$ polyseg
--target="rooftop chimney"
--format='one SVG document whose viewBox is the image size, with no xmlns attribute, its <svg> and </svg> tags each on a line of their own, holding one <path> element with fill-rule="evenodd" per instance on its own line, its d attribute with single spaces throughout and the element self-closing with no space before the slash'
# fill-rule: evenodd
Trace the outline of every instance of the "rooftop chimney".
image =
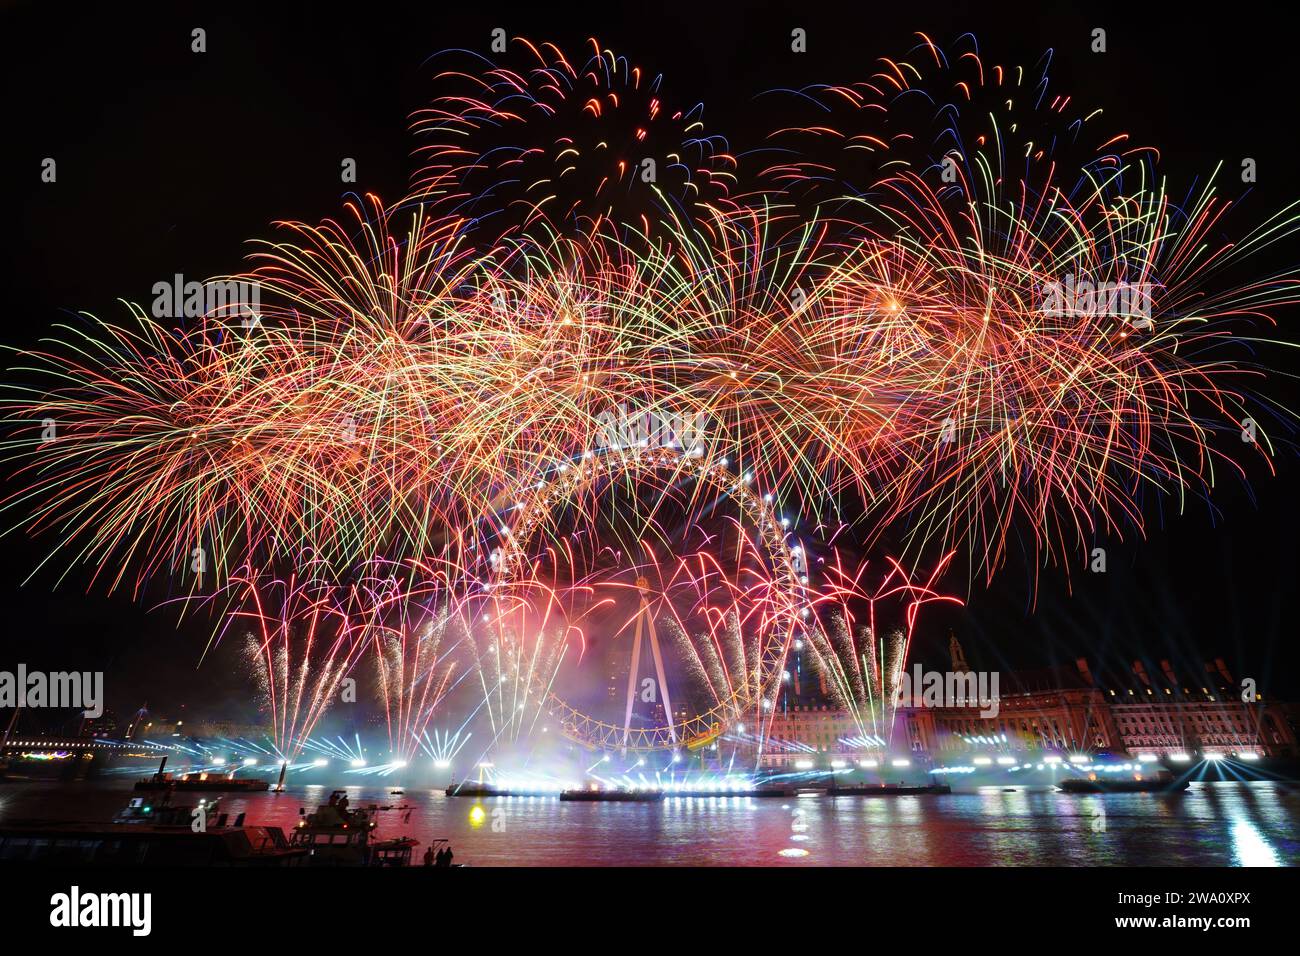
<svg viewBox="0 0 1300 956">
<path fill-rule="evenodd" d="M 1141 660 L 1134 660 L 1132 667 L 1133 671 L 1148 688 L 1151 684 L 1149 676 Z"/>
<path fill-rule="evenodd" d="M 1214 662 L 1217 670 L 1227 684 L 1232 685 L 1236 684 L 1227 668 L 1223 657 L 1216 657 Z"/>
<path fill-rule="evenodd" d="M 1171 662 L 1166 659 L 1161 659 L 1160 664 L 1163 673 L 1170 685 L 1176 687 L 1178 683 L 1177 679 L 1172 669 Z"/>
<path fill-rule="evenodd" d="M 1088 663 L 1086 658 L 1081 657 L 1076 660 L 1076 665 L 1079 672 L 1082 677 L 1087 684 L 1092 685 L 1095 683 L 1091 674 Z"/>
</svg>

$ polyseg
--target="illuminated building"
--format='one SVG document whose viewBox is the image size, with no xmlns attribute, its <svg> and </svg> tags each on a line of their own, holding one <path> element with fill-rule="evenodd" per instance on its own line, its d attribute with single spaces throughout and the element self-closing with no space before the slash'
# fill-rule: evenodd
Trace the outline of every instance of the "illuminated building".
<svg viewBox="0 0 1300 956">
<path fill-rule="evenodd" d="M 863 728 L 848 710 L 835 707 L 826 700 L 787 692 L 767 729 L 762 766 L 779 768 L 835 760 L 882 760 L 889 754 L 910 753 L 936 762 L 969 754 L 1026 758 L 1033 754 L 1108 753 L 1165 757 L 1233 755 L 1290 759 L 1299 757 L 1295 708 L 1248 693 L 1231 675 L 1219 657 L 1194 679 L 1180 680 L 1167 659 L 1153 667 L 1136 660 L 1127 671 L 1096 671 L 1082 658 L 1073 666 L 1001 674 L 996 714 L 975 706 L 899 706 L 891 716 L 880 706 L 863 712 Z M 952 641 L 952 671 L 968 670 L 956 640 Z"/>
</svg>

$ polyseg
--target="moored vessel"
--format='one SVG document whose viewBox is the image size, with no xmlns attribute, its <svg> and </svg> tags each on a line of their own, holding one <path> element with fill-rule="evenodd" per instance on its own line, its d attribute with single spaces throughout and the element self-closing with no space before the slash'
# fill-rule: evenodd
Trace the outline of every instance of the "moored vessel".
<svg viewBox="0 0 1300 956">
<path fill-rule="evenodd" d="M 165 772 L 167 760 L 164 756 L 157 772 L 150 777 L 138 781 L 133 788 L 138 792 L 182 791 L 187 792 L 260 792 L 269 790 L 269 782 L 256 778 L 235 778 L 233 769 L 227 773 L 213 773 L 205 771 L 176 775 Z"/>
<path fill-rule="evenodd" d="M 827 788 L 827 796 L 868 796 L 872 797 L 893 796 L 942 795 L 952 794 L 951 786 L 944 784 L 933 784 L 912 786 L 882 783 L 877 785 L 836 786 Z"/>
<path fill-rule="evenodd" d="M 1180 793 L 1189 789 L 1190 783 L 1186 777 L 1175 778 L 1167 771 L 1163 770 L 1153 774 L 1135 774 L 1131 777 L 1105 778 L 1093 773 L 1086 777 L 1068 778 L 1057 783 L 1058 790 L 1068 793 L 1143 793 L 1147 792 L 1162 793 Z"/>
<path fill-rule="evenodd" d="M 280 827 L 245 825 L 243 813 L 230 826 L 227 815 L 219 813 L 216 803 L 193 806 L 171 805 L 168 792 L 156 807 L 147 797 L 136 797 L 109 822 L 22 820 L 0 825 L 0 865 L 63 865 L 83 867 L 294 866 L 306 863 L 307 851 L 292 847 Z"/>
<path fill-rule="evenodd" d="M 572 789 L 561 791 L 559 798 L 562 801 L 595 802 L 651 802 L 663 800 L 666 794 L 661 790 L 599 789 Z"/>
</svg>

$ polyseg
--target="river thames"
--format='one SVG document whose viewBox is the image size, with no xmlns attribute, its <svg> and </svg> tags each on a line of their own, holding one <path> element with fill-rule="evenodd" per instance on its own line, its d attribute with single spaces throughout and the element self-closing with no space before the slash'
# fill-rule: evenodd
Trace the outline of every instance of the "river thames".
<svg viewBox="0 0 1300 956">
<path fill-rule="evenodd" d="M 412 787 L 397 795 L 391 786 L 347 786 L 351 807 L 381 806 L 379 837 L 412 836 L 426 846 L 430 839 L 450 839 L 457 862 L 478 866 L 965 866 L 1294 866 L 1300 862 L 1300 785 L 1274 782 L 1199 782 L 1182 794 L 1069 795 L 1047 788 L 987 788 L 967 793 L 881 798 L 806 796 L 786 798 L 721 797 L 668 799 L 657 803 L 570 803 L 551 797 L 448 798 L 442 790 Z M 32 783 L 0 786 L 0 822 L 18 819 L 107 820 L 134 795 L 122 781 L 98 781 L 74 784 Z M 287 831 L 298 822 L 300 808 L 310 811 L 329 798 L 330 787 L 298 785 L 283 793 L 231 794 L 220 799 L 220 812 L 247 814 L 248 824 L 281 826 Z M 196 803 L 197 795 L 184 795 L 179 802 Z"/>
</svg>

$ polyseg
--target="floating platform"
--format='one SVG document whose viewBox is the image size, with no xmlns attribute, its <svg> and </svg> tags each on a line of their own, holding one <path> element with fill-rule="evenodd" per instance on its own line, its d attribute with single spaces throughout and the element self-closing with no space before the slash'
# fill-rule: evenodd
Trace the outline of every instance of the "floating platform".
<svg viewBox="0 0 1300 956">
<path fill-rule="evenodd" d="M 651 802 L 662 801 L 665 797 L 665 793 L 660 790 L 601 790 L 576 789 L 561 791 L 559 798 L 562 801 L 599 802 Z"/>
<path fill-rule="evenodd" d="M 870 785 L 827 788 L 825 792 L 829 796 L 859 796 L 876 797 L 930 795 L 944 795 L 951 794 L 951 787 L 946 784 L 936 784 L 913 786 L 883 784 L 874 786 Z"/>
<path fill-rule="evenodd" d="M 449 786 L 445 792 L 447 797 L 463 797 L 476 798 L 499 797 L 552 797 L 557 795 L 557 791 L 515 790 L 474 783 Z"/>
<path fill-rule="evenodd" d="M 1188 789 L 1191 783 L 1186 779 L 1174 780 L 1158 778 L 1136 779 L 1102 779 L 1072 778 L 1057 782 L 1058 789 L 1066 793 L 1104 794 L 1109 793 L 1180 793 Z"/>
<path fill-rule="evenodd" d="M 481 797 L 506 795 L 510 793 L 500 791 L 493 787 L 475 784 L 464 784 L 460 785 L 453 785 L 446 788 L 446 797 Z"/>
<path fill-rule="evenodd" d="M 162 778 L 164 779 L 150 778 L 138 781 L 133 788 L 139 792 L 261 792 L 269 790 L 270 786 L 267 781 L 254 778 L 232 779 L 222 776 L 209 776 L 205 778 L 193 777 Z"/>
<path fill-rule="evenodd" d="M 724 790 L 702 789 L 668 789 L 663 791 L 668 798 L 731 798 L 770 795 L 783 795 L 781 794 L 761 794 L 753 789 L 734 789 Z"/>
</svg>

